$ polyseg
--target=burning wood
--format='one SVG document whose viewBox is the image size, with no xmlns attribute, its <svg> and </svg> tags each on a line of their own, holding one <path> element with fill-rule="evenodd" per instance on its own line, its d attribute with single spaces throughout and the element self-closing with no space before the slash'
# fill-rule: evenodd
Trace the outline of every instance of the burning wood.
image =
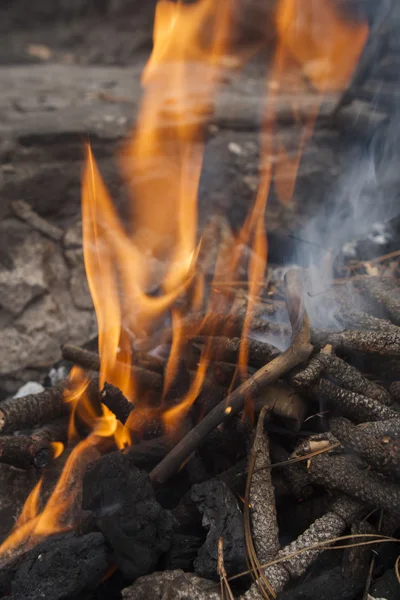
<svg viewBox="0 0 400 600">
<path fill-rule="evenodd" d="M 37 477 L 34 467 L 42 468 L 42 478 L 32 489 L 11 533 L 0 547 L 0 588 L 2 596 L 67 598 L 106 597 L 109 584 L 114 596 L 135 600 L 170 597 L 276 599 L 288 585 L 295 597 L 310 593 L 308 576 L 316 586 L 348 591 L 341 569 L 322 566 L 321 554 L 351 527 L 358 516 L 365 521 L 361 533 L 376 525 L 377 508 L 397 519 L 399 511 L 400 435 L 399 401 L 400 324 L 398 295 L 390 279 L 356 276 L 347 282 L 358 290 L 363 312 L 344 299 L 337 285 L 329 291 L 334 324 L 322 322 L 324 330 L 311 326 L 318 297 L 309 286 L 315 275 L 325 285 L 325 269 L 290 267 L 281 278 L 269 280 L 264 212 L 271 189 L 283 204 L 291 201 L 302 150 L 310 135 L 318 113 L 298 122 L 299 134 L 289 151 L 275 126 L 280 95 L 290 79 L 295 89 L 309 81 L 318 107 L 327 91 L 341 92 L 351 76 L 368 34 L 363 20 L 354 21 L 331 2 L 278 0 L 274 14 L 278 50 L 269 68 L 260 152 L 259 184 L 253 206 L 240 231 L 233 233 L 225 219 L 216 219 L 198 239 L 197 202 L 209 108 L 229 62 L 249 59 L 232 45 L 230 28 L 236 2 L 175 2 L 159 1 L 156 15 L 153 53 L 143 74 L 144 96 L 134 133 L 121 154 L 131 205 L 124 222 L 109 194 L 89 146 L 83 178 L 82 211 L 85 269 L 98 323 L 98 354 L 68 344 L 62 347 L 63 360 L 74 364 L 67 380 L 37 394 L 6 400 L 0 404 L 0 460 Z M 61 243 L 61 233 L 20 203 L 13 211 L 43 234 Z M 239 579 L 247 552 L 254 582 Z M 314 36 L 316 18 L 328 26 L 325 37 Z M 288 518 L 295 507 L 307 513 L 303 519 Z M 247 465 L 247 440 L 254 442 Z M 353 574 L 358 591 L 361 576 Z M 390 382 L 381 374 L 391 371 Z"/>
</svg>

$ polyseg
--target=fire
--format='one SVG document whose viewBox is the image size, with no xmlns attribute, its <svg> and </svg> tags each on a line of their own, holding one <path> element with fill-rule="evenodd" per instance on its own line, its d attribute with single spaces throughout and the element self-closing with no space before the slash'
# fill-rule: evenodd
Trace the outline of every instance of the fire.
<svg viewBox="0 0 400 600">
<path fill-rule="evenodd" d="M 123 218 L 110 197 L 89 145 L 83 172 L 82 211 L 85 268 L 97 318 L 99 350 L 101 365 L 98 389 L 108 382 L 117 386 L 135 407 L 124 426 L 99 399 L 93 400 L 93 384 L 82 370 L 74 368 L 70 375 L 70 387 L 65 396 L 70 408 L 69 445 L 53 444 L 54 459 L 65 463 L 55 488 L 45 502 L 46 477 L 33 489 L 12 533 L 0 548 L 0 557 L 7 557 L 9 552 L 31 546 L 47 535 L 74 527 L 79 517 L 82 478 L 88 465 L 105 451 L 115 447 L 123 449 L 140 433 L 144 423 L 156 418 L 171 435 L 186 416 L 199 395 L 207 378 L 211 341 L 206 345 L 189 384 L 172 406 L 167 402 L 184 353 L 187 330 L 186 313 L 203 310 L 203 318 L 191 327 L 194 335 L 204 327 L 213 328 L 213 312 L 227 314 L 227 335 L 232 301 L 218 290 L 218 284 L 235 280 L 244 245 L 251 246 L 253 252 L 248 263 L 248 299 L 238 365 L 241 375 L 246 376 L 248 351 L 247 341 L 251 331 L 254 306 L 263 286 L 268 252 L 265 224 L 265 212 L 271 184 L 286 203 L 292 198 L 302 148 L 311 134 L 320 103 L 327 92 L 342 90 L 347 84 L 363 48 L 368 31 L 366 24 L 350 22 L 331 0 L 278 0 L 275 23 L 278 39 L 274 62 L 267 77 L 260 162 L 260 182 L 254 203 L 241 231 L 228 247 L 221 247 L 215 263 L 215 280 L 207 297 L 205 281 L 195 266 L 203 243 L 197 239 L 197 199 L 204 149 L 204 130 L 221 73 L 235 51 L 230 46 L 233 13 L 237 0 L 200 0 L 190 4 L 159 0 L 155 18 L 153 51 L 143 74 L 144 96 L 136 128 L 124 148 L 121 161 L 130 198 L 129 218 Z M 163 377 L 163 389 L 156 403 L 148 404 L 132 369 L 132 344 L 152 340 L 154 332 L 169 314 L 172 321 L 172 338 Z M 304 86 L 305 77 L 314 89 L 317 101 L 315 113 L 302 126 L 296 153 L 287 152 L 276 127 L 276 112 L 280 93 L 285 90 L 289 73 L 296 89 L 291 91 L 293 99 Z M 231 61 L 238 65 L 250 56 L 246 50 Z M 298 108 L 293 101 L 293 114 Z"/>
</svg>

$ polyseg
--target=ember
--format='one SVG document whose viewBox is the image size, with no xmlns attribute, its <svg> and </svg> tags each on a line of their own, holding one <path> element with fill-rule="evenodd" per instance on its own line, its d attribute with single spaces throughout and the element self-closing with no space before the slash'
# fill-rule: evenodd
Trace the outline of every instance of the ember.
<svg viewBox="0 0 400 600">
<path fill-rule="evenodd" d="M 315 599 L 319 597 L 364 600 L 380 586 L 379 578 L 400 584 L 398 540 L 400 503 L 400 287 L 398 281 L 398 249 L 356 261 L 341 244 L 327 248 L 310 238 L 294 237 L 296 261 L 283 250 L 279 269 L 270 258 L 281 251 L 267 238 L 268 202 L 274 202 L 281 217 L 297 211 L 296 186 L 310 143 L 319 130 L 324 103 L 334 96 L 337 116 L 367 56 L 373 32 L 363 11 L 344 1 L 277 0 L 260 9 L 258 1 L 158 0 L 155 12 L 153 50 L 142 73 L 143 96 L 132 132 L 117 155 L 125 186 L 124 201 L 115 196 L 94 140 L 86 145 L 81 202 L 83 249 L 76 231 L 65 234 L 19 199 L 13 203 L 13 214 L 56 244 L 64 244 L 65 261 L 84 270 L 91 299 L 83 297 L 79 278 L 75 281 L 76 303 L 88 311 L 93 301 L 97 322 L 96 349 L 66 334 L 71 322 L 67 319 L 61 352 L 63 360 L 49 372 L 45 389 L 0 401 L 0 475 L 6 495 L 0 497 L 0 515 L 7 523 L 0 544 L 0 598 L 19 600 L 124 598 L 138 600 L 170 598 Z M 220 132 L 212 120 L 225 80 L 240 81 L 241 73 L 255 67 L 264 75 L 257 172 L 247 213 L 235 229 L 222 214 L 202 214 L 201 187 L 207 184 L 208 136 Z M 305 91 L 312 95 L 312 106 L 305 113 L 298 100 Z M 101 101 L 128 105 L 131 100 L 104 94 Z M 231 141 L 227 148 L 238 158 L 247 149 Z M 282 125 L 282 105 L 291 124 L 290 140 Z M 29 304 L 42 290 L 21 288 Z M 36 57 L 49 61 L 51 53 L 29 47 Z M 47 258 L 56 279 L 59 264 L 51 259 L 51 246 Z M 304 262 L 303 245 L 313 260 Z M 7 498 L 16 489 L 15 506 Z"/>
</svg>

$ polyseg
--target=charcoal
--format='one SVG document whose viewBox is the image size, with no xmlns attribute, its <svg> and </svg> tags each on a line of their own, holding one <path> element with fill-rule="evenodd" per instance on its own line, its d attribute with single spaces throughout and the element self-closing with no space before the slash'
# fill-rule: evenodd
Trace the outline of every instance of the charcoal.
<svg viewBox="0 0 400 600">
<path fill-rule="evenodd" d="M 54 600 L 81 598 L 83 593 L 95 589 L 102 579 L 108 568 L 108 564 L 105 540 L 101 533 L 93 533 L 80 537 L 74 533 L 70 533 L 62 537 L 58 536 L 52 537 L 39 544 L 25 555 L 23 561 L 15 573 L 11 586 L 11 594 L 7 598 L 11 600 L 42 600 L 46 598 Z"/>
<path fill-rule="evenodd" d="M 284 592 L 279 596 L 279 600 L 321 600 L 322 598 L 325 600 L 356 600 L 362 590 L 363 585 L 359 582 L 355 582 L 344 575 L 339 567 L 325 571 L 317 576 L 295 586 L 295 587 Z"/>
<path fill-rule="evenodd" d="M 204 541 L 202 537 L 187 534 L 175 533 L 173 537 L 171 546 L 160 566 L 166 570 L 182 569 L 186 571 L 193 571 L 193 564 L 198 552 Z"/>
<path fill-rule="evenodd" d="M 113 559 L 126 578 L 134 579 L 154 569 L 161 555 L 169 549 L 172 537 L 174 520 L 170 512 L 163 509 L 157 501 L 147 473 L 134 467 L 124 453 L 112 452 L 91 465 L 85 475 L 83 489 L 83 507 L 94 514 L 97 526 L 112 547 Z"/>
<path fill-rule="evenodd" d="M 140 578 L 131 586 L 122 591 L 122 596 L 123 600 L 222 600 L 219 591 L 219 586 L 214 582 L 203 579 L 191 573 L 185 573 L 181 570 L 173 570 L 153 573 Z"/>
<path fill-rule="evenodd" d="M 245 565 L 243 518 L 236 497 L 222 481 L 216 479 L 192 486 L 190 497 L 203 516 L 203 526 L 209 530 L 204 544 L 200 549 L 197 558 L 194 563 L 195 572 L 200 576 L 212 579 L 217 577 L 217 548 L 218 540 L 221 536 L 224 541 L 224 557 L 225 567 L 228 574 L 233 574 L 243 569 Z"/>
<path fill-rule="evenodd" d="M 374 598 L 383 598 L 386 600 L 397 600 L 399 596 L 399 583 L 394 569 L 390 569 L 377 581 L 373 584 L 370 591 L 370 595 Z"/>
</svg>

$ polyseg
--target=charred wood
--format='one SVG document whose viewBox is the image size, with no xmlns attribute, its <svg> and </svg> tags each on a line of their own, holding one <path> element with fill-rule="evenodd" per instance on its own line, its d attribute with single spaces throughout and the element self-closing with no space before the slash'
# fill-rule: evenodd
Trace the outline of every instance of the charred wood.
<svg viewBox="0 0 400 600">
<path fill-rule="evenodd" d="M 132 376 L 143 388 L 156 391 L 162 390 L 162 377 L 160 373 L 163 366 L 161 362 L 157 359 L 145 354 L 145 358 L 140 361 L 140 365 L 132 365 L 131 370 Z M 88 370 L 100 371 L 100 358 L 98 354 L 70 344 L 65 344 L 62 348 L 63 359 L 68 360 L 81 367 Z M 122 368 L 126 365 L 121 364 Z"/>
<path fill-rule="evenodd" d="M 156 500 L 148 475 L 132 465 L 127 456 L 119 452 L 112 452 L 89 466 L 84 478 L 82 507 L 93 512 L 98 527 L 112 547 L 114 560 L 126 578 L 133 579 L 154 569 L 161 555 L 167 551 L 171 544 L 174 520 L 170 512 L 164 510 Z"/>
<path fill-rule="evenodd" d="M 363 423 L 362 427 L 366 434 L 377 436 L 386 436 L 384 435 L 392 436 L 396 438 L 400 437 L 400 415 L 396 414 L 396 416 L 392 419 L 374 422 Z"/>
<path fill-rule="evenodd" d="M 307 409 L 307 401 L 289 386 L 283 382 L 278 383 L 269 387 L 254 401 L 254 412 L 258 412 L 263 406 L 267 406 L 273 415 L 283 421 L 288 429 L 292 431 L 298 431 L 301 429 Z"/>
<path fill-rule="evenodd" d="M 250 458 L 250 472 L 248 486 L 248 495 L 250 507 L 250 520 L 253 533 L 252 540 L 255 548 L 258 561 L 262 563 L 272 559 L 280 549 L 274 488 L 272 484 L 271 471 L 271 463 L 268 436 L 264 430 L 265 408 L 260 413 L 257 425 Z"/>
<path fill-rule="evenodd" d="M 133 403 L 129 402 L 122 392 L 118 388 L 111 384 L 106 382 L 100 394 L 101 401 L 116 417 L 122 424 L 125 424 L 134 407 Z"/>
<path fill-rule="evenodd" d="M 162 483 L 173 473 L 177 470 L 184 461 L 200 444 L 207 434 L 224 421 L 242 410 L 246 398 L 259 395 L 266 387 L 281 377 L 289 370 L 306 360 L 312 352 L 312 347 L 309 341 L 310 337 L 309 322 L 302 304 L 302 288 L 299 273 L 295 271 L 289 271 L 286 275 L 285 283 L 287 307 L 293 330 L 293 334 L 291 346 L 232 392 L 226 399 L 219 404 L 197 425 L 186 436 L 151 473 L 151 477 L 154 482 Z"/>
<path fill-rule="evenodd" d="M 350 421 L 344 418 L 337 418 L 330 421 L 330 428 L 335 437 L 341 442 L 345 449 L 350 450 L 358 455 L 375 469 L 385 474 L 392 474 L 398 478 L 400 475 L 400 438 L 394 438 L 386 434 L 382 436 L 374 436 L 366 430 L 363 424 L 357 426 L 353 425 Z"/>
<path fill-rule="evenodd" d="M 376 400 L 383 404 L 388 405 L 392 404 L 392 398 L 385 388 L 370 380 L 365 377 L 354 367 L 350 365 L 340 358 L 329 354 L 322 351 L 310 360 L 304 369 L 298 369 L 293 373 L 289 375 L 289 379 L 293 386 L 301 390 L 307 390 L 323 376 L 328 380 L 344 389 Z"/>
<path fill-rule="evenodd" d="M 361 469 L 355 462 L 353 457 L 329 454 L 321 454 L 312 458 L 307 471 L 311 481 L 329 490 L 342 492 L 365 503 L 372 508 L 381 508 L 390 512 L 399 513 L 400 509 L 400 485 L 375 474 Z"/>
<path fill-rule="evenodd" d="M 383 311 L 390 320 L 396 325 L 400 325 L 400 290 L 397 285 L 397 280 L 394 278 L 384 278 L 368 276 L 363 278 L 355 278 L 354 282 L 356 286 L 370 302 L 373 309 L 380 315 Z"/>
<path fill-rule="evenodd" d="M 5 436 L 0 436 L 0 462 L 9 464 L 20 469 L 28 469 L 33 466 L 37 468 L 43 468 L 50 462 L 53 457 L 53 451 L 51 443 L 57 441 L 64 443 L 67 441 L 68 421 L 63 419 L 59 419 L 28 434 Z"/>
<path fill-rule="evenodd" d="M 338 351 L 342 353 L 359 353 L 372 354 L 384 357 L 400 357 L 400 332 L 387 331 L 344 330 L 346 331 L 335 333 L 318 330 L 313 330 L 312 335 L 312 342 L 316 345 L 320 347 L 330 344 Z"/>
<path fill-rule="evenodd" d="M 280 593 L 292 578 L 300 577 L 321 553 L 325 549 L 320 547 L 314 548 L 315 544 L 326 542 L 329 546 L 329 541 L 341 535 L 344 530 L 351 524 L 362 508 L 359 503 L 343 496 L 334 502 L 330 511 L 316 521 L 301 535 L 293 542 L 278 552 L 275 559 L 279 559 L 300 551 L 302 552 L 283 561 L 265 568 L 262 572 L 271 584 L 276 593 Z M 258 600 L 262 599 L 257 582 L 242 596 L 246 600 Z"/>
<path fill-rule="evenodd" d="M 224 540 L 224 563 L 228 574 L 233 574 L 245 568 L 244 534 L 243 529 L 243 517 L 236 497 L 223 481 L 214 479 L 192 486 L 190 493 L 190 498 L 202 515 L 203 522 L 208 530 L 206 541 L 199 550 L 194 566 L 196 574 L 211 579 L 218 578 L 218 541 L 221 536 Z"/>
<path fill-rule="evenodd" d="M 63 382 L 52 388 L 47 389 L 37 394 L 32 394 L 19 398 L 14 398 L 0 402 L 0 432 L 5 433 L 12 432 L 18 430 L 31 428 L 36 425 L 43 424 L 68 414 L 69 409 L 68 405 L 65 401 L 64 396 L 68 386 L 68 382 Z"/>
<path fill-rule="evenodd" d="M 347 390 L 337 386 L 326 379 L 322 378 L 319 382 L 313 389 L 315 396 L 327 404 L 331 409 L 339 411 L 343 415 L 359 422 L 377 421 L 390 419 L 398 417 L 398 413 L 392 409 L 371 398 Z"/>
<path fill-rule="evenodd" d="M 229 338 L 227 337 L 215 336 L 212 341 L 208 356 L 213 360 L 222 361 L 237 364 L 238 362 L 240 349 L 243 342 L 241 338 L 237 337 Z M 271 345 L 261 341 L 253 339 L 246 339 L 246 350 L 248 353 L 248 364 L 259 369 L 269 362 L 275 356 L 279 353 L 278 349 Z M 196 336 L 193 340 L 193 344 L 194 348 L 207 344 L 210 339 L 205 336 Z"/>
<path fill-rule="evenodd" d="M 70 533 L 63 536 L 53 536 L 40 543 L 24 555 L 22 560 L 18 560 L 16 564 L 6 565 L 5 570 L 9 570 L 10 600 L 40 600 L 44 598 L 50 598 L 54 600 L 61 600 L 65 598 L 77 598 L 89 593 L 100 583 L 108 568 L 108 559 L 105 541 L 102 533 L 93 533 L 80 537 L 74 533 Z"/>
</svg>

